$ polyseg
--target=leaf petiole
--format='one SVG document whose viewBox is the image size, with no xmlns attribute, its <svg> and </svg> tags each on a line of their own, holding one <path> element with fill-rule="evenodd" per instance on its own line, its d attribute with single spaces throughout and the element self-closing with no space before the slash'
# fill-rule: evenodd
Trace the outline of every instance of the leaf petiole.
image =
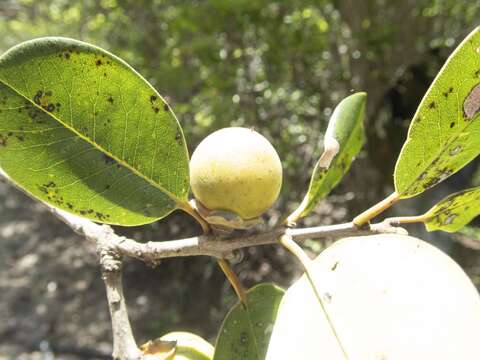
<svg viewBox="0 0 480 360">
<path fill-rule="evenodd" d="M 389 224 L 393 226 L 397 226 L 405 224 L 418 223 L 424 223 L 430 219 L 430 216 L 427 216 L 427 214 L 422 214 L 424 215 L 412 216 L 394 217 L 385 219 L 384 222 Z"/>
<path fill-rule="evenodd" d="M 384 211 L 389 208 L 399 200 L 400 200 L 400 196 L 397 192 L 393 192 L 393 193 L 383 200 L 371 207 L 354 218 L 352 222 L 357 226 L 360 227 L 368 223 L 372 219 L 377 216 Z"/>
<path fill-rule="evenodd" d="M 242 304 L 246 304 L 247 297 L 246 292 L 246 291 L 240 280 L 231 267 L 225 259 L 218 259 L 218 263 L 225 275 L 234 289 L 239 299 Z"/>
<path fill-rule="evenodd" d="M 203 219 L 195 208 L 188 202 L 179 205 L 179 209 L 180 209 L 192 216 L 200 225 L 201 226 L 204 233 L 204 234 L 208 234 L 210 231 L 210 225 Z"/>
</svg>

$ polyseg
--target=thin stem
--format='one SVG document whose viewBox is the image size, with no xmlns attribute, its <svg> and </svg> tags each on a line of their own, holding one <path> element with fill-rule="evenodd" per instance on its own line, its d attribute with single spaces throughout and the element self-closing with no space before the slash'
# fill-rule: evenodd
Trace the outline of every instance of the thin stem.
<svg viewBox="0 0 480 360">
<path fill-rule="evenodd" d="M 307 197 L 305 197 L 300 204 L 297 209 L 293 212 L 284 220 L 283 225 L 288 226 L 294 226 L 297 222 L 302 216 L 305 210 L 308 203 Z"/>
<path fill-rule="evenodd" d="M 226 260 L 222 258 L 218 258 L 217 262 L 220 267 L 228 280 L 232 286 L 240 301 L 245 304 L 246 302 L 246 292 L 240 280 Z M 200 224 L 202 228 L 204 234 L 208 234 L 211 230 L 210 224 L 203 219 L 195 208 L 188 203 L 182 208 L 182 209 L 194 217 Z"/>
<path fill-rule="evenodd" d="M 247 294 L 246 296 L 246 291 L 242 284 L 240 280 L 228 263 L 225 259 L 218 259 L 217 262 L 229 281 L 237 295 L 240 301 L 244 304 L 246 304 Z"/>
<path fill-rule="evenodd" d="M 397 226 L 405 224 L 418 223 L 423 223 L 429 220 L 431 218 L 426 214 L 422 214 L 424 215 L 412 216 L 398 217 L 386 218 L 383 223 L 386 223 L 392 226 Z"/>
<path fill-rule="evenodd" d="M 205 234 L 209 233 L 210 231 L 210 226 L 199 214 L 196 209 L 194 209 L 188 202 L 181 205 L 180 204 L 180 209 L 184 211 L 193 217 L 201 226 L 204 233 Z"/>
<path fill-rule="evenodd" d="M 400 199 L 398 192 L 394 192 L 386 198 L 365 211 L 353 219 L 353 223 L 357 226 L 360 227 L 368 223 L 372 219 L 390 207 Z"/>
<path fill-rule="evenodd" d="M 324 303 L 317 284 L 315 281 L 315 274 L 313 268 L 313 262 L 299 245 L 294 241 L 292 237 L 287 235 L 284 235 L 279 238 L 279 242 L 299 260 L 303 267 L 316 297 L 318 301 L 330 327 L 345 358 L 345 359 L 349 359 L 348 355 L 343 345 L 331 319 L 328 313 Z"/>
</svg>

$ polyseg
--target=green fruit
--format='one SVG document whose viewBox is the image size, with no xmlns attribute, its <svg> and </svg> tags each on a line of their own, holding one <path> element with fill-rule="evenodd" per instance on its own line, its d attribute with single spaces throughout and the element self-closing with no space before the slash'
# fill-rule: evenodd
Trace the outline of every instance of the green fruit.
<svg viewBox="0 0 480 360">
<path fill-rule="evenodd" d="M 212 345 L 202 338 L 194 334 L 186 332 L 171 332 L 157 339 L 149 341 L 140 347 L 144 360 L 212 360 L 214 352 L 214 349 Z"/>
<path fill-rule="evenodd" d="M 236 127 L 220 129 L 206 137 L 199 145 L 193 153 L 190 164 L 190 180 L 193 193 L 197 201 L 210 210 L 226 210 L 237 214 L 244 219 L 250 219 L 257 218 L 269 208 L 276 200 L 280 191 L 282 180 L 282 166 L 277 153 L 267 139 L 252 129 Z"/>
<path fill-rule="evenodd" d="M 161 341 L 177 341 L 175 356 L 171 360 L 211 360 L 213 357 L 214 349 L 212 345 L 202 338 L 194 334 L 186 332 L 173 332 L 165 335 L 161 337 Z"/>
</svg>

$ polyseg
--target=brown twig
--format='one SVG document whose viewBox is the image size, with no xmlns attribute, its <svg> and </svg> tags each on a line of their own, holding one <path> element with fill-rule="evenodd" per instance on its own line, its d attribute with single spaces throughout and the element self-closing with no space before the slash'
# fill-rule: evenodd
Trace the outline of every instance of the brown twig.
<svg viewBox="0 0 480 360">
<path fill-rule="evenodd" d="M 102 279 L 104 280 L 111 319 L 113 334 L 113 351 L 112 355 L 113 359 L 124 360 L 141 360 L 143 356 L 136 343 L 133 334 L 129 320 L 126 304 L 123 293 L 122 274 L 122 258 L 118 251 L 115 247 L 111 247 L 108 241 L 108 237 L 98 239 L 97 246 L 97 251 L 99 255 L 102 271 Z"/>
</svg>

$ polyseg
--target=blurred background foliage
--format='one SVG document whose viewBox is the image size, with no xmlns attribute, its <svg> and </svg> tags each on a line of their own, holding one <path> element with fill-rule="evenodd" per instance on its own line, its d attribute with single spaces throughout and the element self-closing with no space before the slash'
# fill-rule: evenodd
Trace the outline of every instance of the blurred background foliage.
<svg viewBox="0 0 480 360">
<path fill-rule="evenodd" d="M 367 144 L 346 178 L 327 200 L 303 223 L 310 225 L 346 221 L 393 190 L 392 172 L 412 115 L 433 78 L 456 45 L 479 23 L 480 3 L 468 0 L 286 0 L 0 0 L 0 53 L 24 40 L 47 35 L 68 36 L 96 44 L 123 58 L 151 82 L 173 107 L 185 132 L 190 151 L 209 133 L 226 126 L 254 127 L 272 141 L 284 163 L 284 182 L 281 198 L 267 216 L 272 224 L 298 204 L 306 190 L 313 165 L 321 152 L 323 132 L 334 107 L 345 96 L 354 91 L 368 91 Z M 71 244 L 82 242 L 29 200 L 4 184 L 0 184 L 1 208 L 0 218 L 3 264 L 0 268 L 0 289 L 5 295 L 0 300 L 0 358 L 22 358 L 51 358 L 72 359 L 100 357 L 109 351 L 110 338 L 107 309 L 93 252 Z M 127 261 L 125 274 L 134 327 L 140 340 L 156 337 L 169 330 L 189 329 L 213 339 L 227 308 L 236 299 L 211 259 L 170 259 L 154 270 L 134 261 Z M 280 249 L 272 246 L 245 250 L 233 263 L 246 285 L 268 280 L 287 285 L 298 273 L 298 266 Z M 449 193 L 480 182 L 478 160 L 441 186 L 419 198 L 405 201 L 390 213 L 418 214 Z M 184 214 L 177 213 L 162 221 L 142 228 L 117 229 L 122 233 L 146 241 L 190 236 L 199 233 L 199 227 Z M 464 268 L 476 283 L 480 284 L 480 257 L 467 240 L 454 242 L 451 235 L 427 234 L 419 227 L 410 227 L 411 233 L 433 242 L 451 254 Z M 74 277 L 89 283 L 76 290 L 71 288 L 72 275 L 59 279 L 58 274 L 71 266 L 72 256 L 80 263 Z M 325 244 L 311 241 L 304 244 L 313 252 L 319 252 Z M 27 255 L 37 257 L 28 267 L 18 268 Z M 16 276 L 22 279 L 20 286 L 11 281 Z M 48 253 L 51 248 L 63 254 Z M 38 311 L 39 303 L 46 306 Z M 19 306 L 19 298 L 26 304 Z"/>
</svg>

